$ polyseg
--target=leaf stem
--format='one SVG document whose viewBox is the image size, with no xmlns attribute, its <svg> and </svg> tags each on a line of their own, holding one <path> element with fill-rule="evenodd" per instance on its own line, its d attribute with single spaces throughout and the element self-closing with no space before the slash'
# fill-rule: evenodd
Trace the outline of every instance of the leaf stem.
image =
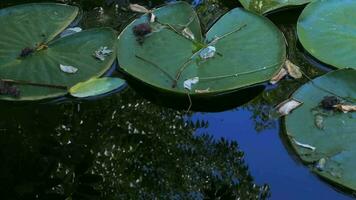
<svg viewBox="0 0 356 200">
<path fill-rule="evenodd" d="M 169 73 L 160 67 L 155 63 L 151 61 L 149 61 L 149 60 L 138 55 L 135 55 L 135 57 L 153 66 L 159 70 L 163 73 L 170 79 L 173 81 L 175 80 Z"/>
<path fill-rule="evenodd" d="M 68 89 L 68 87 L 63 85 L 58 85 L 42 83 L 36 83 L 28 81 L 20 80 L 4 79 L 0 79 L 0 81 L 7 83 L 15 84 L 26 85 L 38 86 L 43 87 L 54 88 L 66 90 Z"/>
</svg>

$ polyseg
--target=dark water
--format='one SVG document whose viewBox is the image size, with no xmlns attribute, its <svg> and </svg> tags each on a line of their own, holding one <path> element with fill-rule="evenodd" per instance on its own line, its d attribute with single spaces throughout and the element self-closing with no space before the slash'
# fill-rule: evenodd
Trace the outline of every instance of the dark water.
<svg viewBox="0 0 356 200">
<path fill-rule="evenodd" d="M 166 199 L 340 199 L 351 199 L 351 194 L 344 193 L 311 173 L 307 167 L 300 162 L 285 140 L 280 119 L 273 117 L 273 106 L 284 100 L 306 80 L 290 80 L 286 79 L 276 86 L 268 86 L 266 90 L 251 101 L 241 106 L 236 103 L 235 108 L 220 112 L 191 112 L 187 113 L 183 110 L 167 108 L 146 99 L 130 87 L 120 93 L 95 100 L 78 102 L 65 102 L 53 104 L 17 104 L 2 102 L 0 106 L 0 199 Z M 134 14 L 123 9 L 129 1 L 83 1 L 64 1 L 83 7 L 81 27 L 110 26 L 119 31 L 134 18 Z M 326 67 L 308 57 L 301 51 L 295 35 L 295 25 L 300 9 L 292 9 L 268 15 L 284 33 L 289 44 L 288 48 L 289 58 L 300 66 L 309 76 L 314 77 L 325 72 Z M 222 2 L 212 0 L 198 8 L 204 29 L 208 27 L 227 10 L 240 5 L 230 1 Z M 1 7 L 18 4 L 18 1 L 1 1 Z M 154 1 L 143 3 L 151 7 L 163 2 Z M 233 97 L 230 103 L 239 102 L 238 97 Z"/>
</svg>

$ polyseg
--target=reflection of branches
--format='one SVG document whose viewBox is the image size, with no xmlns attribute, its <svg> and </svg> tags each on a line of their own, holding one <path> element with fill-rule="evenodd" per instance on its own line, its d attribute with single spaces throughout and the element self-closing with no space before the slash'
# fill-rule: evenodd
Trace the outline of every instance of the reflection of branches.
<svg viewBox="0 0 356 200">
<path fill-rule="evenodd" d="M 2 166 L 0 176 L 6 183 L 5 192 L 13 194 L 15 188 L 31 185 L 31 190 L 17 192 L 21 198 L 38 195 L 45 199 L 51 195 L 55 195 L 63 199 L 69 197 L 83 199 L 93 198 L 98 199 L 169 199 L 176 197 L 183 199 L 194 199 L 195 195 L 205 198 L 216 198 L 229 197 L 245 199 L 254 199 L 259 196 L 268 194 L 268 190 L 260 194 L 260 187 L 255 187 L 249 174 L 248 169 L 243 160 L 243 153 L 239 150 L 236 142 L 229 142 L 225 140 L 215 141 L 209 136 L 205 135 L 197 137 L 192 134 L 195 128 L 207 126 L 207 122 L 200 122 L 196 124 L 186 124 L 180 112 L 158 107 L 140 98 L 129 90 L 124 95 L 110 97 L 94 102 L 90 102 L 57 106 L 34 106 L 18 109 L 9 107 L 1 112 L 0 119 L 0 125 L 5 129 L 0 136 Z M 26 165 L 26 169 L 16 168 L 20 163 Z M 47 112 L 51 112 L 51 119 L 47 117 Z M 37 179 L 26 179 L 30 176 Z M 4 152 L 12 152 L 11 156 Z"/>
</svg>

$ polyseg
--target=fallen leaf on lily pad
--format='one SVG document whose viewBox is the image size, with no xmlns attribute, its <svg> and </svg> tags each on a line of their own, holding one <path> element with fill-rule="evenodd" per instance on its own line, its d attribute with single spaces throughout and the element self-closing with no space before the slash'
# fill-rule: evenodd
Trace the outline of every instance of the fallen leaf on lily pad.
<svg viewBox="0 0 356 200">
<path fill-rule="evenodd" d="M 93 96 L 101 95 L 122 87 L 125 83 L 124 79 L 116 78 L 105 77 L 103 78 L 94 78 L 87 80 L 89 81 L 81 82 L 79 83 L 70 88 L 69 92 L 72 96 L 80 98 L 83 98 Z"/>
<path fill-rule="evenodd" d="M 66 65 L 64 65 L 60 64 L 60 68 L 62 72 L 63 70 L 63 72 L 73 74 L 77 72 L 78 70 L 78 68 L 72 66 Z"/>
<path fill-rule="evenodd" d="M 338 104 L 334 106 L 336 109 L 345 113 L 352 112 L 356 112 L 356 105 L 350 105 L 342 104 Z"/>
<path fill-rule="evenodd" d="M 195 84 L 197 84 L 199 81 L 199 77 L 193 77 L 195 78 L 188 79 L 184 81 L 184 88 L 190 90 L 192 89 L 192 85 Z"/>
<path fill-rule="evenodd" d="M 106 47 L 100 47 L 100 49 L 96 51 L 95 51 L 93 56 L 98 59 L 102 61 L 106 60 L 105 59 L 105 57 L 109 56 L 113 51 L 109 49 L 107 48 L 109 47 L 104 46 Z"/>
</svg>

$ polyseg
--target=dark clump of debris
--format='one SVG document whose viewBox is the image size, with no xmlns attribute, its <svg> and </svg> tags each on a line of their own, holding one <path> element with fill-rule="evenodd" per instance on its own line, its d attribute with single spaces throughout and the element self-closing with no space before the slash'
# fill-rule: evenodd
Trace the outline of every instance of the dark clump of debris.
<svg viewBox="0 0 356 200">
<path fill-rule="evenodd" d="M 332 110 L 336 107 L 334 106 L 341 103 L 340 99 L 334 96 L 325 96 L 321 102 L 320 104 L 323 109 L 330 110 Z"/>
<path fill-rule="evenodd" d="M 18 87 L 14 86 L 12 85 L 14 84 L 3 82 L 5 81 L 0 81 L 0 95 L 10 95 L 8 96 L 16 97 L 16 98 L 20 96 L 20 91 Z"/>
<path fill-rule="evenodd" d="M 146 36 L 152 32 L 152 29 L 149 23 L 140 23 L 142 24 L 135 25 L 132 30 L 133 30 L 133 32 L 136 37 L 136 39 L 139 43 L 141 45 L 143 44 L 145 36 Z"/>
<path fill-rule="evenodd" d="M 31 48 L 27 47 L 23 49 L 22 50 L 20 54 L 20 57 L 23 58 L 24 58 L 32 54 L 35 50 Z"/>
</svg>

